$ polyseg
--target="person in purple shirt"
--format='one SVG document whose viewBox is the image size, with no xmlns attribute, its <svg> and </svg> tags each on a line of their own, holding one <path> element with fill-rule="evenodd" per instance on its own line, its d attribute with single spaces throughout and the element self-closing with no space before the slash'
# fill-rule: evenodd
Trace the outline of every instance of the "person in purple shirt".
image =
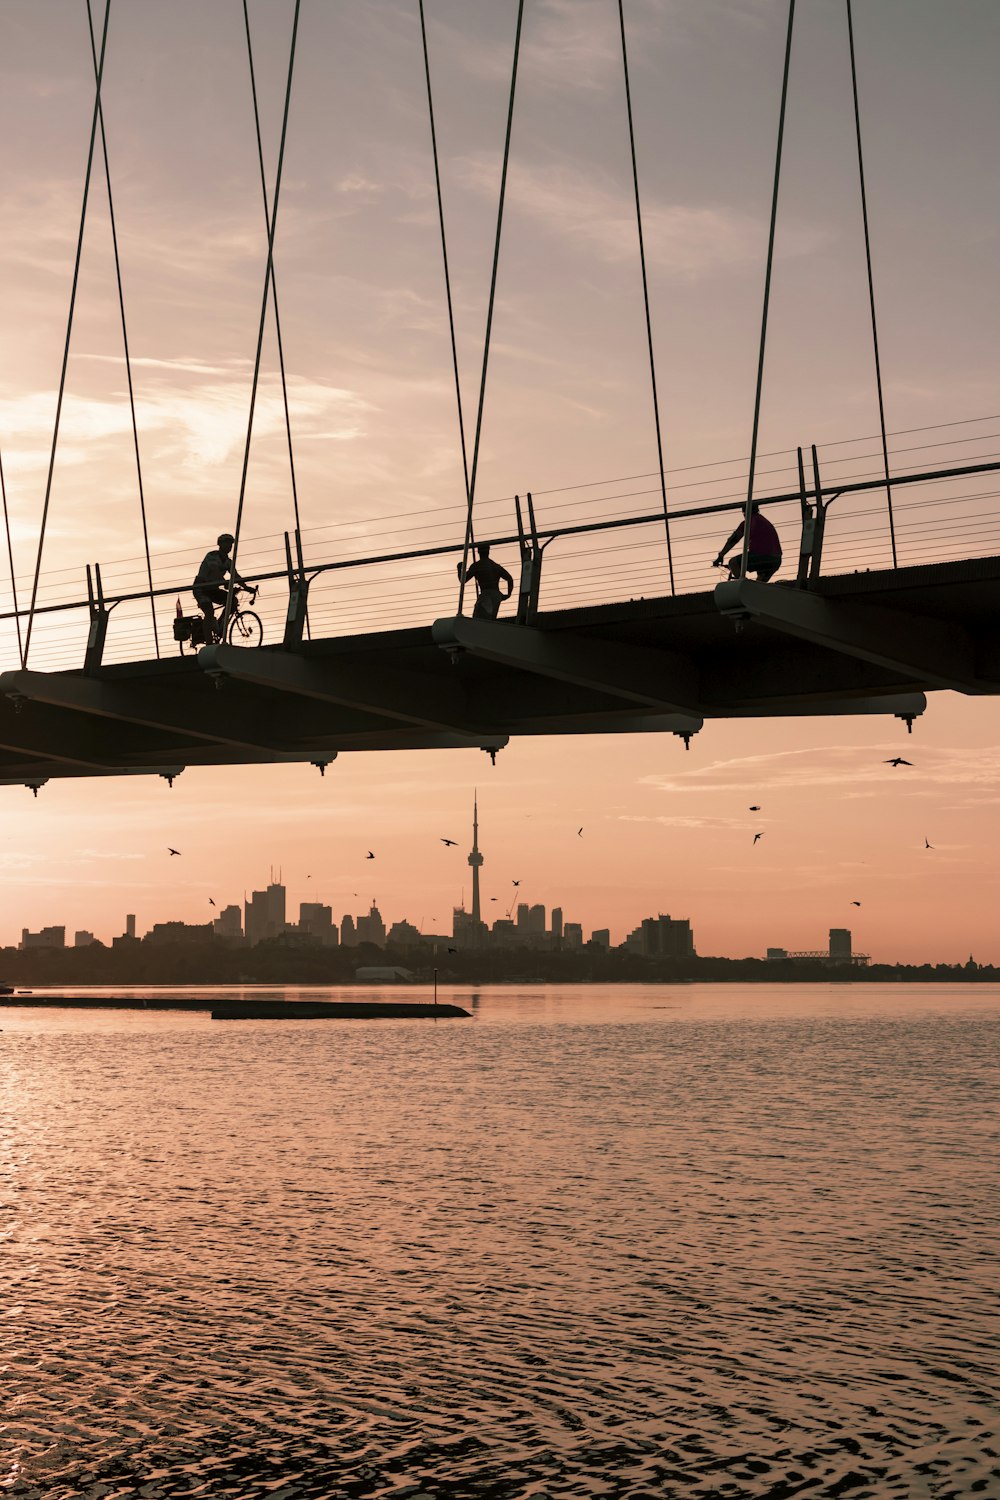
<svg viewBox="0 0 1000 1500">
<path fill-rule="evenodd" d="M 754 501 L 750 505 L 749 544 L 747 562 L 747 572 L 756 574 L 758 582 L 768 582 L 777 572 L 782 562 L 782 551 L 777 531 L 771 522 L 761 514 L 758 502 Z M 744 522 L 742 520 L 720 550 L 714 565 L 720 566 L 724 565 L 724 554 L 744 538 Z M 728 564 L 731 578 L 741 577 L 743 560 L 741 554 L 730 559 Z"/>
</svg>

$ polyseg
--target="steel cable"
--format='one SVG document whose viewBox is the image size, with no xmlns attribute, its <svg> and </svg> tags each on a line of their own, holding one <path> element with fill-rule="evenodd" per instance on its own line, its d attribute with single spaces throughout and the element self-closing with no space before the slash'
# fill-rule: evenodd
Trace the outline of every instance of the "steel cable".
<svg viewBox="0 0 1000 1500">
<path fill-rule="evenodd" d="M 19 660 L 23 671 L 25 663 L 17 593 L 17 588 L 14 565 L 9 517 L 8 504 L 2 460 L 2 453 L 0 453 L 0 491 L 2 498 L 13 605 L 17 635 Z"/>
<path fill-rule="evenodd" d="M 110 225 L 115 265 L 132 427 L 144 548 L 150 594 L 150 605 L 156 658 L 160 658 L 160 651 L 153 588 L 148 529 L 134 393 L 119 251 L 102 101 L 99 94 L 98 112 L 108 197 Z M 98 74 L 98 61 L 91 6 L 91 0 L 87 0 L 88 25 L 96 81 Z"/>
<path fill-rule="evenodd" d="M 50 503 L 61 415 L 65 389 L 77 291 L 99 113 L 111 0 L 107 0 L 104 20 L 100 58 L 97 70 L 96 89 L 72 282 L 71 293 L 48 470 L 23 656 L 22 667 L 27 666 Z"/>
<path fill-rule="evenodd" d="M 295 529 L 301 538 L 301 527 L 286 374 L 275 271 L 272 262 L 271 273 L 271 289 L 283 400 L 288 449 Z M 247 0 L 243 0 L 243 8 L 256 136 L 266 231 L 270 234 L 270 212 L 267 188 L 256 80 Z M 307 637 L 311 635 L 307 602 L 305 618 L 305 626 Z"/>
<path fill-rule="evenodd" d="M 668 566 L 671 594 L 675 592 L 674 574 L 669 511 L 666 490 L 661 425 L 656 376 L 649 293 L 640 198 L 628 59 L 623 6 L 623 0 L 618 1 L 626 102 L 642 284 L 649 359 L 654 420 L 667 549 Z"/>
<path fill-rule="evenodd" d="M 283 167 L 301 1 L 296 0 L 293 21 L 280 143 L 276 173 L 274 197 L 268 230 L 267 257 L 245 447 L 243 460 L 231 563 L 221 636 L 225 639 L 231 616 L 240 536 L 245 499 L 254 416 L 260 373 L 264 332 L 273 268 L 273 251 Z"/>
<path fill-rule="evenodd" d="M 770 291 L 773 264 L 776 222 L 783 142 L 795 8 L 795 0 L 789 0 L 787 31 L 778 128 L 764 290 L 759 353 L 752 432 L 742 554 L 742 574 L 746 575 L 749 550 L 749 539 L 764 367 Z"/>
<path fill-rule="evenodd" d="M 458 614 L 463 612 L 469 551 L 472 538 L 473 512 L 489 356 L 507 177 L 524 4 L 524 0 L 519 0 L 514 46 L 510 92 L 499 196 L 497 222 L 484 344 L 484 352 L 468 495 L 467 514 L 459 583 Z"/>
<path fill-rule="evenodd" d="M 462 456 L 466 505 L 470 505 L 470 482 L 454 315 L 439 163 L 424 5 L 424 0 L 419 0 L 419 10 L 431 140 L 446 296 L 456 396 L 460 443 Z"/>
<path fill-rule="evenodd" d="M 862 145 L 852 12 L 852 0 L 846 0 L 850 61 L 858 159 L 860 192 L 862 212 L 876 382 L 885 477 L 888 516 L 893 567 L 897 567 L 897 555 L 883 394 L 874 291 L 870 236 Z"/>
</svg>

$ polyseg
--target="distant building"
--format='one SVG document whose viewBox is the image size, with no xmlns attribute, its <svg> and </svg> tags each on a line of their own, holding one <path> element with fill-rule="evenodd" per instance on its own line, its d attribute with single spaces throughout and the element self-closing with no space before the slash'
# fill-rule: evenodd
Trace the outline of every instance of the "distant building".
<svg viewBox="0 0 1000 1500">
<path fill-rule="evenodd" d="M 201 942 L 214 937 L 213 923 L 201 924 L 189 924 L 179 921 L 169 921 L 155 924 L 145 936 L 144 942 L 155 945 L 181 943 Z"/>
<path fill-rule="evenodd" d="M 75 931 L 74 942 L 74 948 L 80 948 L 92 945 L 97 941 L 93 933 L 85 930 Z"/>
<path fill-rule="evenodd" d="M 321 945 L 333 947 L 338 944 L 338 931 L 332 919 L 332 909 L 327 905 L 320 903 L 301 903 L 299 910 L 299 932 Z"/>
<path fill-rule="evenodd" d="M 413 947 L 423 944 L 425 940 L 417 927 L 404 919 L 394 923 L 388 932 L 387 941 L 390 946 L 405 947 Z"/>
<path fill-rule="evenodd" d="M 484 947 L 489 940 L 489 929 L 484 922 L 476 920 L 471 913 L 466 912 L 463 907 L 453 909 L 452 932 L 453 938 L 460 941 L 467 947 Z"/>
<path fill-rule="evenodd" d="M 563 911 L 560 907 L 552 908 L 551 917 L 551 934 L 553 946 L 558 949 L 561 944 L 563 937 Z"/>
<path fill-rule="evenodd" d="M 610 949 L 610 929 L 599 929 L 592 932 L 590 941 L 595 945 L 608 950 Z"/>
<path fill-rule="evenodd" d="M 693 956 L 695 951 L 692 931 L 688 919 L 673 919 L 668 915 L 646 918 L 629 936 L 624 945 L 627 950 L 639 953 L 647 957 L 680 958 Z"/>
<path fill-rule="evenodd" d="M 248 944 L 253 945 L 265 940 L 281 936 L 286 929 L 286 889 L 281 883 L 272 881 L 264 891 L 253 891 L 249 902 L 245 903 L 244 930 Z"/>
<path fill-rule="evenodd" d="M 373 903 L 367 916 L 359 916 L 357 923 L 357 939 L 359 943 L 365 942 L 384 948 L 386 939 L 386 931 L 383 920 L 377 906 Z"/>
<path fill-rule="evenodd" d="M 136 917 L 133 913 L 126 916 L 126 927 L 124 936 L 132 939 L 136 939 Z"/>
<path fill-rule="evenodd" d="M 831 963 L 852 963 L 852 934 L 849 929 L 829 929 L 829 959 Z"/>
<path fill-rule="evenodd" d="M 519 941 L 525 946 L 534 947 L 543 947 L 546 942 L 546 910 L 544 905 L 538 904 L 531 906 L 526 903 L 519 903 L 517 910 L 517 933 Z"/>
<path fill-rule="evenodd" d="M 19 948 L 23 950 L 28 949 L 46 948 L 59 949 L 65 948 L 65 926 L 50 926 L 42 929 L 36 933 L 32 933 L 27 929 L 22 929 L 22 936 Z"/>
<path fill-rule="evenodd" d="M 491 933 L 492 944 L 496 947 L 513 947 L 517 940 L 517 934 L 514 922 L 508 918 L 501 918 L 494 922 Z"/>
<path fill-rule="evenodd" d="M 231 939 L 241 939 L 243 935 L 241 908 L 237 905 L 231 904 L 222 909 L 218 918 L 214 921 L 213 926 L 215 933 L 220 937 Z"/>
<path fill-rule="evenodd" d="M 780 960 L 787 959 L 789 955 L 786 949 L 779 947 L 768 947 L 766 951 L 766 956 L 767 960 Z"/>
<path fill-rule="evenodd" d="M 354 918 L 349 914 L 344 914 L 340 926 L 340 936 L 341 946 L 348 947 L 357 945 L 358 940 Z"/>
<path fill-rule="evenodd" d="M 583 944 L 582 924 L 574 922 L 565 922 L 563 930 L 563 948 L 568 949 L 581 949 Z"/>
</svg>

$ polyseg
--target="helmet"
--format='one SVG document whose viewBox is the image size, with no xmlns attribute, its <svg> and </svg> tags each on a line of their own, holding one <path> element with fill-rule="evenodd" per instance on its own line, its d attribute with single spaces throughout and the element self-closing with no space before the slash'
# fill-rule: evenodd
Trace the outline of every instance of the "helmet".
<svg viewBox="0 0 1000 1500">
<path fill-rule="evenodd" d="M 232 544 L 236 541 L 233 535 L 226 533 L 218 536 L 217 541 L 217 545 L 221 546 L 225 544 Z"/>
</svg>

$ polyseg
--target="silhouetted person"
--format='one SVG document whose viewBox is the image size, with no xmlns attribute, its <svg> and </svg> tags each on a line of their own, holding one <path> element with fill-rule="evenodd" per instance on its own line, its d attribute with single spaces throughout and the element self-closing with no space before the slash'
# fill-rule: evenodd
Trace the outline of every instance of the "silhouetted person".
<svg viewBox="0 0 1000 1500">
<path fill-rule="evenodd" d="M 210 640 L 215 636 L 215 607 L 224 608 L 227 597 L 226 578 L 231 572 L 235 584 L 245 587 L 249 587 L 241 576 L 233 570 L 229 555 L 235 540 L 231 534 L 221 534 L 217 539 L 217 548 L 205 555 L 193 584 L 192 592 L 207 621 Z"/>
<path fill-rule="evenodd" d="M 749 542 L 747 561 L 747 571 L 756 574 L 758 582 L 767 582 L 778 572 L 782 559 L 782 550 L 777 531 L 771 522 L 761 514 L 758 502 L 752 502 L 750 509 Z M 720 550 L 714 565 L 722 567 L 725 553 L 744 538 L 744 521 L 743 519 Z M 742 577 L 743 559 L 740 555 L 729 559 L 728 564 L 731 578 Z"/>
<path fill-rule="evenodd" d="M 513 590 L 513 578 L 509 572 L 490 558 L 490 544 L 484 543 L 477 546 L 478 560 L 466 569 L 465 578 L 474 580 L 477 586 L 477 598 L 472 618 L 496 619 L 502 602 L 510 597 Z M 502 581 L 506 582 L 507 592 L 501 595 L 500 586 Z M 462 576 L 462 565 L 460 561 L 457 568 L 460 580 Z"/>
</svg>

